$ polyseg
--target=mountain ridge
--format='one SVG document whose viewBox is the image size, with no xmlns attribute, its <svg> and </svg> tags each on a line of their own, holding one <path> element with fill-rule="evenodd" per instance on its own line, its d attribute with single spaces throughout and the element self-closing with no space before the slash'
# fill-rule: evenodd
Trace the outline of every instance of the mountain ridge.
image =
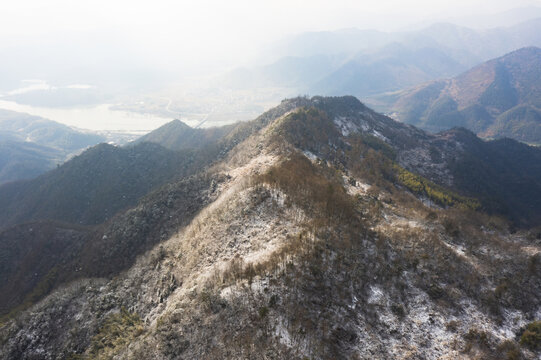
<svg viewBox="0 0 541 360">
<path fill-rule="evenodd" d="M 406 358 L 411 356 L 464 358 L 491 357 L 510 353 L 534 360 L 539 352 L 519 343 L 515 335 L 524 336 L 522 328 L 536 319 L 540 310 L 538 265 L 541 246 L 532 229 L 513 230 L 505 219 L 479 212 L 463 197 L 449 191 L 459 180 L 449 167 L 473 146 L 491 152 L 473 133 L 459 128 L 435 136 L 376 113 L 353 97 L 290 99 L 251 122 L 239 125 L 222 140 L 223 155 L 208 167 L 180 177 L 145 196 L 136 206 L 104 224 L 67 267 L 49 295 L 4 319 L 0 329 L 0 357 L 10 359 L 33 355 L 116 358 L 285 358 Z M 508 139 L 520 155 L 525 146 Z M 538 155 L 539 149 L 527 148 Z"/>
</svg>

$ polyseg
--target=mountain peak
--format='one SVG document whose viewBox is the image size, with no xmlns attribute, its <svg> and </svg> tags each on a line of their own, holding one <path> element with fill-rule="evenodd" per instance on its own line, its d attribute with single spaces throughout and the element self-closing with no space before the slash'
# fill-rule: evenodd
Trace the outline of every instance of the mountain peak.
<svg viewBox="0 0 541 360">
<path fill-rule="evenodd" d="M 191 128 L 189 125 L 179 119 L 175 119 L 165 124 L 161 127 L 165 126 L 169 126 L 168 125 L 177 127 L 186 128 Z"/>
<path fill-rule="evenodd" d="M 508 55 L 514 54 L 517 53 L 519 54 L 524 53 L 541 53 L 541 48 L 540 48 L 536 46 L 526 46 L 528 47 L 523 47 L 516 50 L 507 54 Z M 504 57 L 506 56 L 505 54 Z"/>
<path fill-rule="evenodd" d="M 530 46 L 526 47 L 523 47 L 511 52 L 504 55 L 495 60 L 499 61 L 512 59 L 519 62 L 523 62 L 527 60 L 532 58 L 537 59 L 541 56 L 541 48 L 534 46 Z"/>
<path fill-rule="evenodd" d="M 177 132 L 181 132 L 193 130 L 193 128 L 188 125 L 180 120 L 179 119 L 175 119 L 171 121 L 164 124 L 158 128 L 152 131 L 151 133 L 167 133 L 172 131 Z"/>
</svg>

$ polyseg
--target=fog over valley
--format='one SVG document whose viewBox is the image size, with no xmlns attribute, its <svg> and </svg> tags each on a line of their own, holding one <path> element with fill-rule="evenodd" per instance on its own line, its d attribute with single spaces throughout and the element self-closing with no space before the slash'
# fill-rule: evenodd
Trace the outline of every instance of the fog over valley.
<svg viewBox="0 0 541 360">
<path fill-rule="evenodd" d="M 193 126 L 207 118 L 202 127 L 250 119 L 287 97 L 303 94 L 352 94 L 360 97 L 403 88 L 433 79 L 456 75 L 474 65 L 522 46 L 516 37 L 525 32 L 535 32 L 534 25 L 525 25 L 505 38 L 507 28 L 530 21 L 541 14 L 536 2 L 492 1 L 488 13 L 482 1 L 446 3 L 422 1 L 406 6 L 396 0 L 358 5 L 355 1 L 343 0 L 331 6 L 322 0 L 308 5 L 301 1 L 257 5 L 244 1 L 229 3 L 207 1 L 197 5 L 164 1 L 149 4 L 128 2 L 81 2 L 76 6 L 57 0 L 46 6 L 36 1 L 24 1 L 10 6 L 4 5 L 1 17 L 0 48 L 1 100 L 33 107 L 18 107 L 11 103 L 3 103 L 3 108 L 30 113 L 84 129 L 152 130 L 170 119 L 180 117 Z M 347 77 L 368 76 L 367 90 L 347 84 Z M 399 60 L 405 63 L 391 66 L 387 62 Z M 401 76 L 400 82 L 388 77 Z M 432 25 L 453 22 L 457 25 Z M 81 113 L 77 120 L 72 110 Z M 145 113 L 145 118 L 131 113 Z M 370 83 L 370 76 L 378 78 Z"/>
</svg>

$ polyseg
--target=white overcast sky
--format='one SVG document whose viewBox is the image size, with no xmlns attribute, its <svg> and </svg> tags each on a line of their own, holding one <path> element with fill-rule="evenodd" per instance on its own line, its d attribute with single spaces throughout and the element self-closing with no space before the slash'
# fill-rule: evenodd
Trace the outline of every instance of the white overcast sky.
<svg viewBox="0 0 541 360">
<path fill-rule="evenodd" d="M 124 46 L 141 50 L 139 54 L 152 54 L 153 61 L 182 60 L 195 63 L 214 56 L 234 61 L 252 56 L 258 46 L 290 33 L 318 30 L 331 30 L 350 27 L 394 30 L 434 19 L 482 13 L 494 13 L 516 7 L 530 5 L 541 5 L 541 1 L 525 0 L 455 0 L 451 1 L 429 0 L 414 1 L 392 0 L 361 1 L 357 0 L 308 1 L 288 0 L 259 1 L 255 0 L 207 0 L 181 1 L 155 0 L 150 1 L 78 0 L 3 0 L 0 5 L 0 47 L 60 43 L 66 39 L 79 39 L 83 42 L 109 42 L 104 51 L 112 46 Z"/>
</svg>

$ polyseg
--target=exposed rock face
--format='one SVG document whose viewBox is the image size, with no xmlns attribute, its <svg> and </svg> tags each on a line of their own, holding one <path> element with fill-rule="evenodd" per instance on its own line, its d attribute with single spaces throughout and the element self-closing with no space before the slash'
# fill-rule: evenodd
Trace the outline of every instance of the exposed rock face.
<svg viewBox="0 0 541 360">
<path fill-rule="evenodd" d="M 5 320 L 0 329 L 0 359 L 110 358 L 121 359 L 429 359 L 521 358 L 534 359 L 540 356 L 536 349 L 519 343 L 525 325 L 541 317 L 541 242 L 534 231 L 509 232 L 506 220 L 466 209 L 466 197 L 445 193 L 457 206 L 438 203 L 434 193 L 453 183 L 451 160 L 467 155 L 468 143 L 457 134 L 429 135 L 370 111 L 354 98 L 318 98 L 293 100 L 228 135 L 231 145 L 220 160 L 200 174 L 181 179 L 148 195 L 134 208 L 112 219 L 84 248 L 78 264 L 85 275 L 66 282 L 41 301 Z M 425 189 L 415 193 L 414 187 L 395 174 L 414 170 Z"/>
</svg>

